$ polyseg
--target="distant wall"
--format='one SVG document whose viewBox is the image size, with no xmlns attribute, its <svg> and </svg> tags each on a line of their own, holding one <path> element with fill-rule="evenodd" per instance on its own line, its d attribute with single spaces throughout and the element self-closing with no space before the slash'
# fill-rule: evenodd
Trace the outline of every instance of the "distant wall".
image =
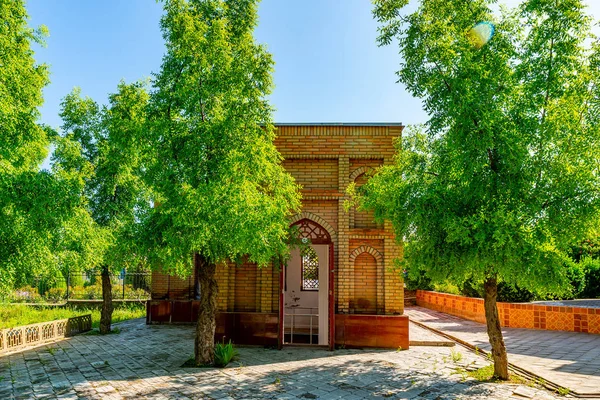
<svg viewBox="0 0 600 400">
<path fill-rule="evenodd" d="M 501 325 L 505 327 L 550 330 L 600 334 L 600 309 L 541 305 L 525 303 L 507 303 L 497 302 Z M 479 298 L 472 298 L 436 292 L 418 290 L 416 297 L 417 305 L 481 323 L 485 323 L 484 300 Z"/>
</svg>

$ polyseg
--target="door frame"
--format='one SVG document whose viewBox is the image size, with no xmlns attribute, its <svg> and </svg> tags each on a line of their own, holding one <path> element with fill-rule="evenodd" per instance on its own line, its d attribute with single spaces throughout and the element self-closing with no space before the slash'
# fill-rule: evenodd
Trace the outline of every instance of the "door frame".
<svg viewBox="0 0 600 400">
<path fill-rule="evenodd" d="M 335 279 L 334 256 L 334 244 L 328 231 L 319 224 L 309 219 L 305 218 L 291 225 L 299 225 L 301 236 L 310 239 L 312 244 L 325 244 L 329 246 L 329 291 L 328 295 L 329 327 L 329 342 L 328 349 L 332 352 L 335 348 Z M 284 313 L 285 301 L 284 297 L 285 291 L 285 266 L 282 261 L 279 266 L 279 307 L 278 336 L 278 349 L 282 350 L 284 342 Z"/>
</svg>

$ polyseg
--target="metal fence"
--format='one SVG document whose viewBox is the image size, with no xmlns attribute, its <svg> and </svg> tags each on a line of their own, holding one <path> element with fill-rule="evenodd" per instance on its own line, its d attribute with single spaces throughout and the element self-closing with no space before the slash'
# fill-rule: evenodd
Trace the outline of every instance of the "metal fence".
<svg viewBox="0 0 600 400">
<path fill-rule="evenodd" d="M 60 302 L 68 300 L 102 300 L 102 280 L 100 271 L 70 271 L 66 274 L 51 278 L 34 277 L 28 283 L 17 288 L 3 300 L 11 302 L 30 302 L 34 303 L 45 302 Z M 152 273 L 148 272 L 129 272 L 124 270 L 119 273 L 111 275 L 112 299 L 132 299 L 145 300 L 150 299 Z"/>
</svg>

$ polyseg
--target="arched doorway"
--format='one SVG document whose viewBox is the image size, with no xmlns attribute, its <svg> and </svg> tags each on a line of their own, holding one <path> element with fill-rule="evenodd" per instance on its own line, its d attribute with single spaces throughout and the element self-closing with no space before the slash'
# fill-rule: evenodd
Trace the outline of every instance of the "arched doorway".
<svg viewBox="0 0 600 400">
<path fill-rule="evenodd" d="M 304 218 L 291 225 L 297 226 L 299 237 L 305 245 L 301 248 L 292 248 L 291 257 L 286 266 L 282 268 L 280 275 L 280 347 L 286 344 L 311 344 L 323 346 L 327 346 L 332 350 L 334 345 L 334 293 L 333 242 L 330 234 L 324 227 L 310 219 Z"/>
</svg>

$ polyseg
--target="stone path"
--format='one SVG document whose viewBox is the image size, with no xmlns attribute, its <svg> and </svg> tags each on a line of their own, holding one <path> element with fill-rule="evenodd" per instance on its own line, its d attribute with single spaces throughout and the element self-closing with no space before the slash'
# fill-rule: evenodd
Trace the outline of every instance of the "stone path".
<svg viewBox="0 0 600 400">
<path fill-rule="evenodd" d="M 455 342 L 444 337 L 436 334 L 429 330 L 411 322 L 409 324 L 409 332 L 410 346 L 444 346 L 451 347 L 455 345 Z"/>
<path fill-rule="evenodd" d="M 510 362 L 547 380 L 581 394 L 597 394 L 600 399 L 600 335 L 580 333 L 511 328 L 502 328 Z M 490 349 L 485 325 L 421 307 L 406 308 L 405 312 L 411 320 L 419 322 L 485 350 Z"/>
<path fill-rule="evenodd" d="M 60 398 L 65 399 L 239 399 L 352 399 L 369 398 L 424 399 L 493 399 L 522 398 L 513 393 L 521 393 L 536 399 L 559 399 L 545 390 L 521 385 L 481 383 L 465 376 L 458 368 L 475 368 L 488 364 L 483 358 L 463 350 L 461 361 L 455 362 L 458 348 L 438 347 L 416 347 L 403 351 L 338 350 L 334 352 L 313 348 L 286 348 L 282 351 L 262 348 L 240 348 L 240 360 L 234 367 L 225 369 L 180 368 L 193 352 L 193 328 L 188 326 L 145 326 L 143 320 L 135 320 L 119 325 L 121 333 L 107 336 L 81 335 L 48 346 L 0 357 L 0 399 Z"/>
</svg>

